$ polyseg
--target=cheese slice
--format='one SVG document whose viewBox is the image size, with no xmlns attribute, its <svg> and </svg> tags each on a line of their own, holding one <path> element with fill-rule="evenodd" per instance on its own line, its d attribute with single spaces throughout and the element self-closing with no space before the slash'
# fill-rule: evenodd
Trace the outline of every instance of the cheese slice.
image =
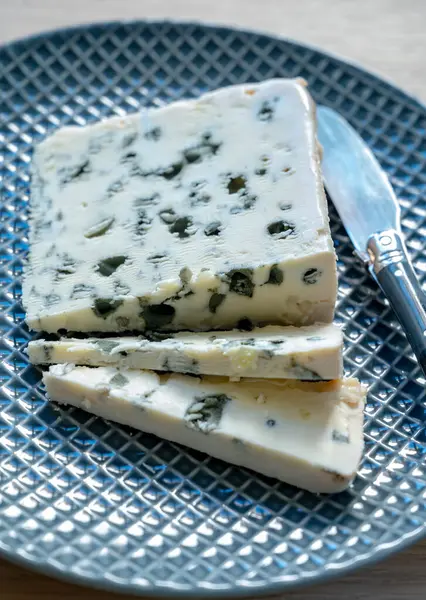
<svg viewBox="0 0 426 600">
<path fill-rule="evenodd" d="M 115 365 L 121 368 L 158 370 L 181 373 L 217 375 L 233 377 L 248 377 L 317 380 L 332 380 L 342 377 L 342 335 L 340 329 L 332 324 L 298 328 L 273 326 L 255 329 L 250 332 L 236 330 L 225 332 L 152 334 L 151 336 L 77 339 L 64 338 L 58 341 L 35 340 L 29 343 L 28 350 L 30 361 L 35 364 L 73 363 L 78 365 L 101 366 Z"/>
<path fill-rule="evenodd" d="M 320 169 L 314 106 L 302 82 L 295 80 L 276 79 L 253 85 L 240 85 L 221 89 L 201 97 L 83 127 L 65 127 L 36 147 L 32 164 L 31 225 L 31 253 L 22 292 L 28 325 L 35 330 L 57 331 L 194 330 L 229 329 L 261 324 L 301 325 L 332 321 L 336 295 L 336 266 Z"/>
<path fill-rule="evenodd" d="M 362 424 L 363 418 L 364 390 L 357 380 L 353 379 L 322 383 L 306 383 L 291 381 L 246 379 L 236 383 L 217 377 L 193 377 L 182 375 L 159 375 L 151 371 L 120 370 L 110 367 L 88 368 L 69 365 L 53 365 L 44 376 L 48 396 L 53 400 L 83 408 L 101 417 L 122 423 L 185 445 L 234 464 L 243 466 L 314 492 L 336 492 L 346 488 L 356 472 L 363 448 Z"/>
</svg>

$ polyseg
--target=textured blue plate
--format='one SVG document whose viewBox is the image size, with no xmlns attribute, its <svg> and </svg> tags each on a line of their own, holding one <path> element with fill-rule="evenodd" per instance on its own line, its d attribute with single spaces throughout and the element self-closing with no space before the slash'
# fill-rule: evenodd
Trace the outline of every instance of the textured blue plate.
<svg viewBox="0 0 426 600">
<path fill-rule="evenodd" d="M 146 594 L 217 595 L 270 592 L 344 572 L 357 565 L 368 563 L 419 538 L 426 530 L 426 404 L 423 379 L 397 323 L 381 293 L 353 256 L 352 248 L 336 213 L 331 209 L 332 230 L 339 258 L 340 285 L 337 321 L 343 325 L 346 339 L 345 365 L 347 374 L 356 375 L 369 386 L 365 428 L 366 452 L 357 478 L 349 491 L 331 496 L 316 496 L 153 437 L 111 424 L 77 409 L 60 410 L 46 402 L 38 371 L 28 365 L 24 350 L 30 335 L 23 322 L 20 279 L 27 248 L 27 212 L 30 158 L 32 146 L 61 125 L 72 123 L 83 125 L 114 114 L 124 115 L 146 105 L 159 105 L 184 96 L 193 96 L 219 86 L 280 76 L 304 76 L 316 100 L 341 111 L 371 146 L 393 181 L 401 203 L 407 244 L 420 278 L 425 279 L 426 187 L 426 110 L 414 100 L 373 76 L 318 51 L 265 35 L 203 25 L 141 22 L 97 25 L 45 34 L 0 48 L 0 329 L 0 549 L 4 556 L 47 573 L 96 586 Z"/>
</svg>

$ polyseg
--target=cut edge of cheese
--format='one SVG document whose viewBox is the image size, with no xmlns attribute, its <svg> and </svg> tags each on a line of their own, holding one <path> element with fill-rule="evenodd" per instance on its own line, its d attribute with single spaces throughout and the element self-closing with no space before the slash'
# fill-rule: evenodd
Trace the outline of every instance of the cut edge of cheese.
<svg viewBox="0 0 426 600">
<path fill-rule="evenodd" d="M 237 384 L 214 377 L 197 378 L 181 375 L 160 375 L 149 371 L 121 370 L 109 367 L 90 368 L 67 365 L 52 365 L 44 377 L 47 393 L 52 400 L 84 409 L 103 418 L 121 423 L 204 452 L 214 457 L 270 476 L 313 492 L 326 493 L 338 492 L 346 488 L 356 473 L 363 449 L 363 411 L 365 390 L 357 380 L 351 379 L 322 384 L 269 380 L 243 380 Z"/>
<path fill-rule="evenodd" d="M 122 368 L 168 371 L 179 373 L 214 375 L 233 377 L 248 377 L 315 380 L 325 380 L 340 379 L 343 370 L 342 351 L 343 340 L 340 328 L 332 324 L 318 325 L 298 328 L 269 326 L 248 332 L 235 330 L 200 333 L 185 332 L 134 337 L 114 337 L 81 339 L 63 338 L 58 341 L 36 340 L 29 343 L 28 350 L 30 361 L 34 364 L 70 363 L 88 366 L 114 366 Z"/>
<path fill-rule="evenodd" d="M 231 329 L 240 323 L 298 325 L 332 321 L 337 287 L 335 254 L 330 234 L 326 200 L 321 178 L 314 105 L 305 87 L 297 80 L 274 79 L 264 82 L 219 89 L 192 100 L 187 100 L 81 128 L 69 127 L 55 133 L 34 150 L 31 203 L 31 253 L 22 289 L 28 325 L 34 330 L 51 332 L 66 331 L 190 330 Z M 252 152 L 239 142 L 242 132 L 251 140 L 259 140 Z M 237 231 L 245 231 L 245 239 L 238 239 Z"/>
</svg>

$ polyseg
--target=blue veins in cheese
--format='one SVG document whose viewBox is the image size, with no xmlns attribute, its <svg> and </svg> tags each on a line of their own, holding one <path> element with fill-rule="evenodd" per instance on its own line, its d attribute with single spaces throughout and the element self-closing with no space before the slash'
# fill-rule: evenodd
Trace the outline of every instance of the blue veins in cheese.
<svg viewBox="0 0 426 600">
<path fill-rule="evenodd" d="M 83 127 L 65 127 L 36 147 L 32 165 L 30 256 L 23 287 L 23 299 L 29 327 L 36 330 L 118 332 L 128 330 L 200 330 L 246 328 L 261 324 L 303 325 L 332 321 L 336 295 L 336 266 L 319 163 L 314 106 L 302 81 L 279 79 L 251 85 L 239 85 L 214 91 L 194 100 L 188 100 Z"/>
<path fill-rule="evenodd" d="M 182 373 L 219 375 L 232 377 L 289 378 L 309 380 L 332 380 L 342 377 L 342 334 L 339 328 L 332 324 L 297 327 L 269 326 L 255 329 L 251 332 L 237 331 L 159 333 L 135 337 L 122 337 L 75 339 L 64 338 L 58 341 L 37 340 L 30 342 L 28 350 L 31 363 L 38 364 L 70 363 L 92 366 L 114 366 L 133 369 L 146 369 Z"/>
<path fill-rule="evenodd" d="M 357 380 L 351 379 L 322 383 L 305 383 L 293 380 L 268 380 L 244 379 L 237 383 L 218 377 L 196 377 L 184 375 L 159 375 L 151 371 L 121 370 L 110 367 L 88 368 L 68 364 L 51 366 L 43 377 L 49 397 L 53 400 L 85 409 L 104 418 L 128 425 L 204 452 L 212 456 L 262 473 L 313 492 L 337 492 L 347 487 L 357 470 L 363 447 L 362 421 L 365 392 Z"/>
</svg>

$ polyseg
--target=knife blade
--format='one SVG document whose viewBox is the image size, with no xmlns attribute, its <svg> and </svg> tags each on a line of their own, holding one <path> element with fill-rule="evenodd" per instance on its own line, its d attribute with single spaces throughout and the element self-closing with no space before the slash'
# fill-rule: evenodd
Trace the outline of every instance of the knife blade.
<svg viewBox="0 0 426 600">
<path fill-rule="evenodd" d="M 385 293 L 406 334 L 410 344 L 426 378 L 426 313 L 424 307 L 426 300 L 408 257 L 400 227 L 400 208 L 394 191 L 387 177 L 371 150 L 345 119 L 332 109 L 324 107 L 317 107 L 319 141 L 323 148 L 322 168 L 325 185 L 359 257 L 367 264 L 370 272 Z"/>
</svg>

